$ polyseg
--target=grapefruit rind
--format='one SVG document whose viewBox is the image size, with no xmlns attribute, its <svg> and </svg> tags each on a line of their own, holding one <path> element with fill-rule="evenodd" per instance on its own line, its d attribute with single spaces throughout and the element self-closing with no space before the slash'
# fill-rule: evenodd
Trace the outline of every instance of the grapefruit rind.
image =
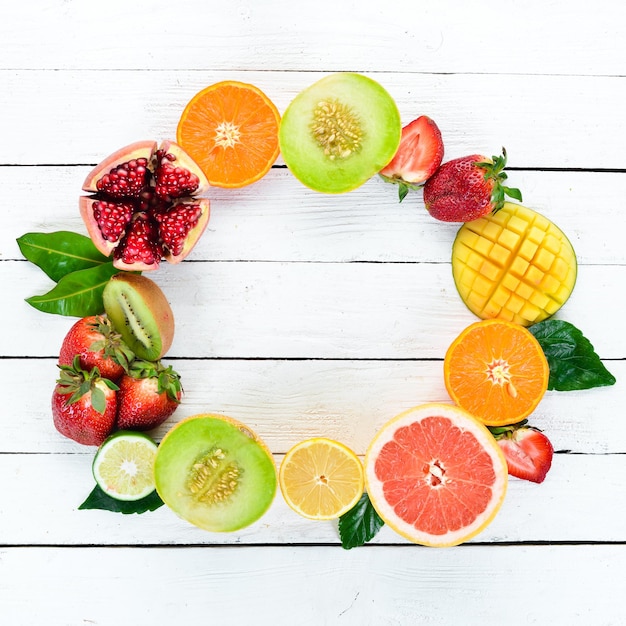
<svg viewBox="0 0 626 626">
<path fill-rule="evenodd" d="M 306 518 L 316 520 L 330 520 L 335 519 L 348 512 L 361 498 L 364 488 L 364 475 L 362 463 L 352 450 L 340 442 L 326 438 L 319 437 L 303 441 L 293 446 L 284 457 L 279 469 L 279 484 L 284 500 L 291 509 Z M 321 513 L 311 514 L 304 510 L 291 488 L 287 475 L 291 461 L 297 454 L 306 453 L 306 449 L 319 444 L 335 448 L 343 454 L 347 463 L 351 463 L 358 473 L 358 480 L 354 485 L 352 498 L 343 502 L 341 507 L 325 514 Z M 314 477 L 310 475 L 307 488 L 314 489 Z"/>
<path fill-rule="evenodd" d="M 457 406 L 440 403 L 427 403 L 408 410 L 395 417 L 380 429 L 368 448 L 365 459 L 365 486 L 373 507 L 386 524 L 401 536 L 415 543 L 432 547 L 446 547 L 458 545 L 467 541 L 480 533 L 491 523 L 504 501 L 508 484 L 508 471 L 505 458 L 494 438 L 486 427 L 469 413 Z M 453 426 L 470 435 L 475 439 L 480 447 L 489 457 L 493 471 L 493 482 L 489 485 L 491 496 L 487 505 L 471 522 L 459 528 L 439 534 L 431 533 L 421 530 L 398 515 L 388 500 L 385 491 L 385 482 L 376 474 L 376 462 L 386 444 L 393 442 L 397 430 L 436 415 L 450 420 Z M 406 468 L 401 468 L 402 474 L 398 474 L 398 479 L 406 480 Z M 410 455 L 415 454 L 415 450 L 403 449 Z M 445 481 L 437 488 L 445 488 Z M 475 484 L 468 482 L 468 490 Z M 470 459 L 456 459 L 462 462 Z"/>
</svg>

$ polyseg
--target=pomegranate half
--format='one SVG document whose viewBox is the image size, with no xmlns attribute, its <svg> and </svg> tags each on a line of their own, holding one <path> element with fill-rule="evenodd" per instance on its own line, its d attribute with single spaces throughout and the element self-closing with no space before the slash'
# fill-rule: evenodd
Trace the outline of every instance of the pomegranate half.
<svg viewBox="0 0 626 626">
<path fill-rule="evenodd" d="M 200 197 L 209 187 L 209 183 L 201 169 L 183 149 L 172 141 L 163 141 L 159 147 L 155 141 L 147 140 L 133 143 L 113 153 L 92 170 L 83 184 L 83 190 L 91 193 L 79 199 L 80 212 L 89 234 L 98 250 L 107 256 L 113 256 L 113 265 L 119 269 L 129 271 L 147 271 L 157 269 L 162 259 L 174 264 L 182 261 L 194 247 L 207 225 L 210 212 L 208 199 Z"/>
</svg>

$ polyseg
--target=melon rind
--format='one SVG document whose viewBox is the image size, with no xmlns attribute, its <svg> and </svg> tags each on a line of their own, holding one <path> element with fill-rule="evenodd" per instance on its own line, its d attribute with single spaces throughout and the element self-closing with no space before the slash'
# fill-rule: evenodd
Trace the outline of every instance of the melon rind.
<svg viewBox="0 0 626 626">
<path fill-rule="evenodd" d="M 494 438 L 488 429 L 468 412 L 454 405 L 441 403 L 428 403 L 407 410 L 391 420 L 380 429 L 368 447 L 365 459 L 365 480 L 366 490 L 374 508 L 386 524 L 401 536 L 415 543 L 433 547 L 446 547 L 458 545 L 467 541 L 478 534 L 491 523 L 504 501 L 508 484 L 508 472 L 506 460 Z M 492 459 L 496 478 L 492 486 L 493 495 L 488 507 L 469 525 L 458 530 L 436 535 L 419 530 L 399 517 L 387 501 L 383 489 L 383 482 L 375 475 L 375 463 L 384 445 L 392 440 L 395 432 L 400 428 L 432 416 L 441 416 L 450 418 L 456 426 L 473 434 Z"/>
<path fill-rule="evenodd" d="M 326 193 L 343 193 L 359 187 L 389 163 L 397 151 L 401 136 L 401 119 L 396 104 L 390 95 L 379 83 L 364 75 L 347 72 L 341 72 L 326 76 L 299 93 L 289 105 L 283 115 L 280 123 L 279 138 L 281 155 L 292 173 L 300 182 L 314 190 Z M 337 100 L 350 107 L 359 119 L 363 133 L 362 149 L 346 158 L 329 159 L 316 141 L 311 130 L 314 109 L 321 100 Z"/>
<path fill-rule="evenodd" d="M 243 424 L 231 418 L 213 414 L 198 414 L 185 419 L 170 429 L 159 445 L 155 462 L 155 481 L 157 492 L 166 505 L 181 518 L 202 529 L 213 532 L 233 532 L 254 523 L 267 511 L 273 501 L 277 488 L 277 471 L 271 452 L 255 433 Z M 198 458 L 214 447 L 223 448 L 228 460 L 236 460 L 243 468 L 239 487 L 227 502 L 207 504 L 195 500 L 187 489 L 186 483 L 189 471 Z"/>
</svg>

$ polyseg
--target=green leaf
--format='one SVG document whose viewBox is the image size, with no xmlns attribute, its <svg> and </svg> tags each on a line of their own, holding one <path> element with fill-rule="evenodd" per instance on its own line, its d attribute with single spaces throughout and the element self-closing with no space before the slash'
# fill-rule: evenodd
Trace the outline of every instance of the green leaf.
<svg viewBox="0 0 626 626">
<path fill-rule="evenodd" d="M 548 389 L 560 391 L 582 390 L 596 387 L 613 385 L 616 381 L 615 377 L 608 371 L 598 356 L 589 340 L 571 323 L 561 320 L 550 319 L 530 326 L 529 329 L 539 342 L 547 359 L 550 371 Z"/>
<path fill-rule="evenodd" d="M 367 493 L 364 493 L 357 504 L 349 511 L 340 517 L 338 525 L 342 546 L 345 549 L 361 546 L 373 538 L 384 524 L 383 520 L 379 516 L 373 507 Z"/>
<path fill-rule="evenodd" d="M 64 276 L 75 271 L 86 269 L 108 263 L 109 259 L 98 251 L 90 238 L 70 231 L 58 231 L 50 233 L 27 233 L 17 239 L 18 246 L 26 259 L 39 267 L 53 280 L 57 282 Z"/>
<path fill-rule="evenodd" d="M 147 496 L 139 500 L 133 501 L 123 501 L 113 498 L 107 494 L 97 485 L 96 485 L 85 501 L 78 507 L 79 510 L 100 509 L 125 514 L 141 514 L 150 511 L 156 510 L 164 504 L 156 490 Z"/>
<path fill-rule="evenodd" d="M 399 184 L 398 186 L 398 190 L 399 202 L 401 203 L 407 195 L 409 192 L 410 188 L 408 185 L 404 184 Z"/>
<path fill-rule="evenodd" d="M 55 287 L 46 294 L 28 298 L 25 300 L 35 308 L 43 312 L 68 316 L 73 316 L 81 318 L 102 313 L 104 309 L 102 298 L 102 293 L 105 286 L 111 277 L 120 271 L 112 266 L 111 262 L 91 268 L 73 272 L 61 278 Z"/>
<path fill-rule="evenodd" d="M 504 193 L 510 197 L 517 200 L 521 202 L 522 200 L 522 194 L 520 190 L 516 188 L 506 187 L 506 185 L 503 189 Z"/>
</svg>

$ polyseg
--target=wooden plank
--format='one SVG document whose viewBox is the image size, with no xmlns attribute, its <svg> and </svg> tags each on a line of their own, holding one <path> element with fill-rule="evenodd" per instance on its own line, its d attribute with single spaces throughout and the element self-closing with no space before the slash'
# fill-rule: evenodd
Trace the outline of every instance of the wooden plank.
<svg viewBox="0 0 626 626">
<path fill-rule="evenodd" d="M 191 624 L 208 615 L 212 621 L 229 624 L 257 623 L 314 625 L 327 624 L 371 624 L 394 626 L 419 623 L 442 624 L 458 623 L 461 610 L 463 625 L 523 625 L 534 623 L 578 624 L 621 624 L 626 607 L 622 574 L 626 565 L 626 547 L 620 546 L 537 546 L 501 547 L 469 546 L 447 550 L 376 548 L 343 552 L 333 547 L 271 549 L 246 547 L 235 549 L 173 548 L 151 549 L 0 549 L 0 595 L 4 619 L 12 626 L 29 626 L 45 618 L 46 625 L 87 624 L 114 626 L 121 624 Z M 68 572 L 74 573 L 68 585 Z"/>
<path fill-rule="evenodd" d="M 0 468 L 4 478 L 0 491 L 3 504 L 1 544 L 6 545 L 163 545 L 170 544 L 203 545 L 280 544 L 339 544 L 338 523 L 307 520 L 288 508 L 279 491 L 267 513 L 253 525 L 233 533 L 212 533 L 201 530 L 180 519 L 166 507 L 140 515 L 125 515 L 105 511 L 77 509 L 95 486 L 90 470 L 95 448 L 82 448 L 86 452 L 62 454 L 0 454 Z M 539 485 L 511 477 L 505 502 L 493 522 L 470 543 L 534 542 L 541 541 L 568 542 L 626 542 L 626 530 L 623 523 L 623 512 L 626 506 L 626 493 L 623 487 L 623 477 L 626 470 L 626 454 L 557 454 L 546 480 Z M 373 544 L 409 544 L 386 525 L 375 538 Z M 275 455 L 276 465 L 280 464 L 283 455 Z M 45 533 L 41 526 L 45 518 Z"/>
<path fill-rule="evenodd" d="M 391 9 L 374 1 L 339 3 L 323 0 L 286 11 L 284 3 L 274 0 L 258 5 L 235 0 L 225 12 L 221 4 L 199 0 L 179 2 L 174 11 L 171 4 L 161 0 L 151 3 L 150 13 L 120 0 L 110 0 L 103 11 L 94 12 L 88 4 L 38 1 L 4 6 L 0 29 L 2 67 L 36 69 L 78 68 L 179 69 L 249 69 L 270 68 L 287 72 L 298 70 L 346 70 L 440 72 L 623 74 L 623 59 L 618 2 L 599 3 L 591 13 L 583 3 L 501 2 L 495 12 L 447 0 L 435 3 L 400 0 Z M 497 33 L 502 33 L 506 45 L 497 45 Z"/>
<path fill-rule="evenodd" d="M 167 360 L 181 375 L 185 393 L 181 404 L 172 418 L 152 433 L 159 440 L 174 423 L 192 415 L 209 412 L 231 416 L 245 423 L 262 437 L 274 453 L 284 453 L 294 444 L 309 437 L 328 436 L 343 442 L 363 456 L 372 437 L 385 422 L 401 412 L 424 402 L 450 402 L 443 382 L 442 361 L 366 361 L 181 360 Z M 624 360 L 605 363 L 619 381 L 611 387 L 573 392 L 548 392 L 530 419 L 530 423 L 544 430 L 557 450 L 588 454 L 626 453 L 626 431 L 621 427 L 626 367 Z M 10 381 L 11 393 L 6 395 L 0 420 L 3 436 L 0 440 L 0 453 L 93 453 L 92 449 L 82 447 L 59 435 L 53 427 L 50 409 L 50 398 L 57 372 L 54 359 L 0 359 L 0 380 Z"/>
<path fill-rule="evenodd" d="M 624 168 L 622 148 L 626 132 L 620 123 L 626 86 L 625 77 L 545 75 L 409 73 L 405 71 L 370 74 L 382 83 L 397 102 L 404 124 L 424 113 L 437 120 L 446 144 L 446 159 L 477 153 L 495 154 L 504 145 L 509 153 L 511 166 L 526 168 Z M 94 164 L 116 149 L 139 139 L 174 137 L 180 114 L 191 97 L 205 86 L 223 80 L 241 80 L 255 84 L 264 90 L 282 113 L 298 92 L 320 78 L 320 74 L 312 72 L 242 71 L 238 69 L 214 71 L 134 71 L 12 70 L 0 70 L 0 111 L 0 134 L 3 138 L 2 164 Z M 28 127 L 28 141 L 24 134 L 24 126 Z"/>
<path fill-rule="evenodd" d="M 154 277 L 170 300 L 177 322 L 177 331 L 169 356 L 207 358 L 284 358 L 411 359 L 442 358 L 449 345 L 462 329 L 476 320 L 458 297 L 448 264 L 360 263 L 201 263 L 162 267 Z M 0 263 L 0 283 L 10 298 L 0 312 L 0 325 L 8 330 L 28 323 L 29 333 L 8 333 L 3 337 L 0 352 L 3 356 L 55 356 L 73 319 L 40 313 L 22 301 L 27 297 L 48 292 L 53 284 L 37 267 L 25 262 Z M 572 296 L 557 315 L 575 324 L 591 340 L 601 358 L 625 358 L 626 338 L 620 331 L 626 294 L 615 286 L 626 284 L 625 266 L 588 266 L 579 266 L 578 280 Z"/>
<path fill-rule="evenodd" d="M 240 190 L 212 188 L 209 193 L 212 213 L 208 229 L 189 258 L 193 260 L 316 261 L 449 262 L 451 243 L 460 225 L 433 220 L 425 210 L 421 192 L 413 192 L 401 205 L 397 200 L 396 188 L 375 178 L 351 193 L 333 196 L 316 193 L 303 186 L 285 169 L 273 168 L 262 181 Z M 626 264 L 626 247 L 622 245 L 626 219 L 618 193 L 626 186 L 626 173 L 563 171 L 511 171 L 508 181 L 523 190 L 525 204 L 540 212 L 560 226 L 571 240 L 581 264 Z M 41 166 L 37 167 L 0 167 L 0 186 L 4 191 L 4 216 L 11 227 L 0 231 L 0 250 L 4 260 L 22 258 L 15 238 L 27 232 L 49 232 L 67 230 L 87 234 L 78 212 L 77 201 L 83 180 L 91 168 L 83 166 Z"/>
</svg>

